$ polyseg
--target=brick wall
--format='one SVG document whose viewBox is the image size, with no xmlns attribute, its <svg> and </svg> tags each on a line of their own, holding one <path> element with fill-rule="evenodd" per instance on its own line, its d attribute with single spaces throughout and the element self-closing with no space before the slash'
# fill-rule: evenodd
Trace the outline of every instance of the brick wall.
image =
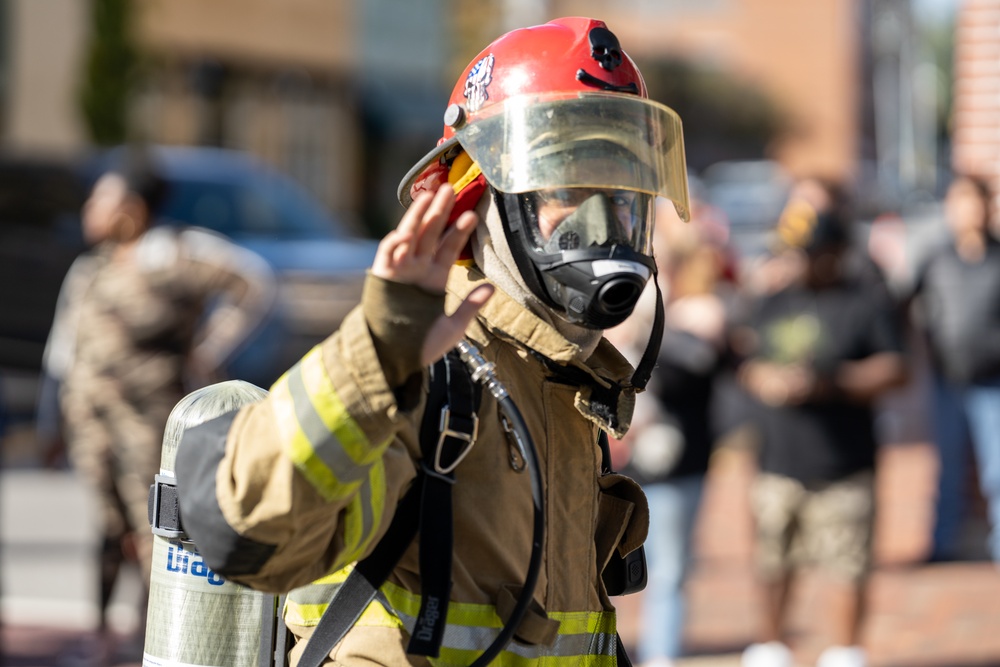
<svg viewBox="0 0 1000 667">
<path fill-rule="evenodd" d="M 1000 190 L 1000 100 L 1000 0 L 965 0 L 959 13 L 956 31 L 952 166 L 955 170 L 984 176 L 992 180 L 995 189 Z"/>
</svg>

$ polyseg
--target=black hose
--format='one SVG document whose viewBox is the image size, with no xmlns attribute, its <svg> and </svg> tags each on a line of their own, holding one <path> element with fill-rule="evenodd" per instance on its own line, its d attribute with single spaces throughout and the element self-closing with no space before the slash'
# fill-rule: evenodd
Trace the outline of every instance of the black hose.
<svg viewBox="0 0 1000 667">
<path fill-rule="evenodd" d="M 533 525 L 532 550 L 523 588 L 510 616 L 500 633 L 480 657 L 473 662 L 469 667 L 485 667 L 508 645 L 531 603 L 541 567 L 545 534 L 544 499 L 543 485 L 537 451 L 519 409 L 508 395 L 498 401 L 500 409 L 524 444 L 527 464 L 529 469 L 533 504 Z"/>
<path fill-rule="evenodd" d="M 520 410 L 492 372 L 492 365 L 481 357 L 476 349 L 466 341 L 462 341 L 458 347 L 463 359 L 472 371 L 473 378 L 482 383 L 494 396 L 503 415 L 507 419 L 515 434 L 524 445 L 526 463 L 529 470 L 533 505 L 533 525 L 532 548 L 524 584 L 510 616 L 496 638 L 469 667 L 486 667 L 511 641 L 532 600 L 541 568 L 546 527 L 544 512 L 545 499 L 543 483 L 537 450 Z"/>
</svg>

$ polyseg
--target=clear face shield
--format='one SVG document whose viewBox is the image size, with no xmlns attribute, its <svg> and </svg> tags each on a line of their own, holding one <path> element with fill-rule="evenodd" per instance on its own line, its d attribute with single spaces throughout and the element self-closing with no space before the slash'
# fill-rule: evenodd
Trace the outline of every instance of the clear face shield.
<svg viewBox="0 0 1000 667">
<path fill-rule="evenodd" d="M 681 122 L 676 113 L 664 105 L 631 94 L 595 93 L 554 93 L 518 96 L 469 114 L 466 122 L 455 131 L 458 141 L 481 168 L 488 182 L 497 190 L 512 194 L 569 188 L 620 190 L 665 197 L 674 203 L 682 220 L 689 220 L 689 210 L 685 160 Z"/>
<path fill-rule="evenodd" d="M 655 196 L 671 199 L 682 219 L 689 219 L 685 160 L 680 120 L 670 108 L 630 94 L 596 93 L 556 93 L 515 97 L 472 114 L 456 132 L 459 143 L 479 165 L 489 184 L 502 195 L 511 250 L 530 289 L 573 322 L 592 328 L 610 328 L 629 316 L 654 268 L 651 250 Z"/>
</svg>

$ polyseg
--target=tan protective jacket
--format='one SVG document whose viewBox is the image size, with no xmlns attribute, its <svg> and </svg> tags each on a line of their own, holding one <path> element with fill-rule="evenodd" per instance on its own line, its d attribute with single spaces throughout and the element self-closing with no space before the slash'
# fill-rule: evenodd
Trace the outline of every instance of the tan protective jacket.
<svg viewBox="0 0 1000 667">
<path fill-rule="evenodd" d="M 317 582 L 291 592 L 284 619 L 298 636 L 309 636 L 348 565 L 367 555 L 387 529 L 395 506 L 417 474 L 420 451 L 418 435 L 423 406 L 419 361 L 422 333 L 443 307 L 441 297 L 369 276 L 361 306 L 350 314 L 339 331 L 307 355 L 274 385 L 266 401 L 240 410 L 231 425 L 215 478 L 217 504 L 225 521 L 256 556 L 225 576 L 262 590 L 280 592 Z M 535 603 L 499 664 L 615 664 L 615 616 L 599 575 L 615 548 L 623 555 L 642 544 L 649 523 L 645 499 L 636 483 L 619 475 L 601 475 L 599 425 L 621 435 L 630 420 L 634 394 L 629 387 L 620 393 L 613 428 L 593 412 L 591 387 L 573 386 L 553 376 L 529 348 L 562 365 L 579 367 L 600 388 L 627 382 L 633 369 L 605 339 L 585 365 L 573 360 L 579 350 L 548 325 L 498 290 L 466 334 L 491 362 L 522 413 L 538 451 L 545 483 L 547 535 Z M 531 550 L 532 502 L 529 473 L 511 466 L 512 441 L 504 431 L 494 398 L 484 391 L 477 444 L 455 471 L 453 584 L 442 653 L 432 664 L 469 665 L 499 632 L 525 578 Z M 417 543 L 412 544 L 381 591 L 392 610 L 375 601 L 332 654 L 333 664 L 422 664 L 404 651 L 420 603 Z M 474 269 L 454 269 L 446 298 L 449 312 L 484 278 Z M 216 555 L 206 552 L 186 514 L 185 525 L 211 565 Z M 300 641 L 292 655 L 294 664 L 305 643 Z"/>
</svg>

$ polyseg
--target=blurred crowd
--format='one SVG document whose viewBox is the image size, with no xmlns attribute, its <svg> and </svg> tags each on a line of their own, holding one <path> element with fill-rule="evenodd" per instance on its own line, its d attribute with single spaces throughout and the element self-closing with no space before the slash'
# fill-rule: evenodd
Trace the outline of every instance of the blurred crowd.
<svg viewBox="0 0 1000 667">
<path fill-rule="evenodd" d="M 648 541 L 649 584 L 643 597 L 638 657 L 644 667 L 667 667 L 684 655 L 685 581 L 692 562 L 692 535 L 714 449 L 732 433 L 753 452 L 756 474 L 745 502 L 754 526 L 754 566 L 759 592 L 759 638 L 742 652 L 742 667 L 790 667 L 795 663 L 788 637 L 788 606 L 797 577 L 807 566 L 823 573 L 824 649 L 818 667 L 860 667 L 868 663 L 860 636 L 865 620 L 865 594 L 872 563 L 877 449 L 893 437 L 882 425 L 888 398 L 929 377 L 930 391 L 921 391 L 940 465 L 929 562 L 966 558 L 958 538 L 970 493 L 970 464 L 974 466 L 991 530 L 984 551 L 1000 562 L 1000 349 L 994 342 L 1000 329 L 1000 254 L 988 182 L 973 175 L 955 174 L 940 209 L 938 242 L 918 253 L 902 218 L 886 216 L 873 222 L 859 222 L 848 185 L 813 177 L 798 178 L 767 234 L 763 252 L 740 256 L 724 215 L 692 187 L 692 222 L 685 225 L 669 205 L 659 208 L 656 242 L 666 330 L 650 389 L 639 397 L 633 430 L 614 447 L 616 464 L 644 485 L 652 516 Z M 657 292 L 649 288 L 644 309 L 609 335 L 636 360 L 646 342 Z"/>
</svg>

